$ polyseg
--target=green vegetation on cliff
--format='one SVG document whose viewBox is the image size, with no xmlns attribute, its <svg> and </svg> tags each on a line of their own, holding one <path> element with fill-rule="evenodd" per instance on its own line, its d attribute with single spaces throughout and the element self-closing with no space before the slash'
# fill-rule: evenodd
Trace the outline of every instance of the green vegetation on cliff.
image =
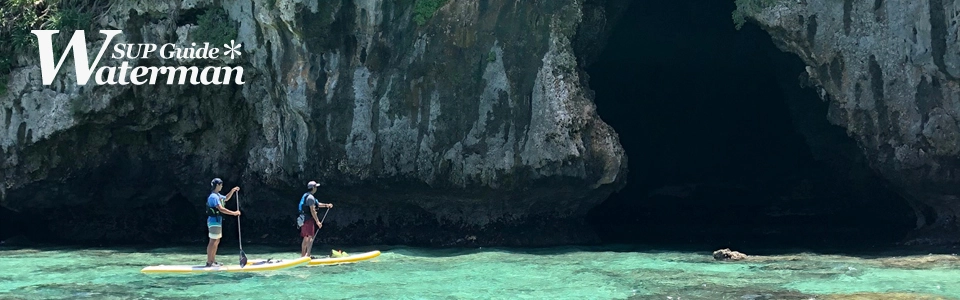
<svg viewBox="0 0 960 300">
<path fill-rule="evenodd" d="M 207 10 L 197 18 L 197 27 L 193 32 L 194 38 L 191 39 L 201 45 L 204 42 L 208 42 L 213 46 L 219 47 L 237 38 L 238 31 L 233 21 L 230 20 L 226 13 L 222 8 L 217 7 Z"/>
<path fill-rule="evenodd" d="M 36 51 L 36 37 L 32 35 L 30 31 L 39 29 L 50 30 L 61 30 L 61 34 L 55 35 L 54 46 L 54 53 L 60 52 L 71 37 L 73 30 L 88 30 L 92 28 L 93 20 L 104 13 L 108 8 L 111 0 L 56 0 L 47 2 L 31 0 L 8 0 L 0 4 L 0 95 L 6 93 L 9 73 L 16 65 L 16 56 Z"/>
<path fill-rule="evenodd" d="M 746 22 L 746 17 L 749 15 L 758 13 L 764 9 L 774 5 L 781 0 L 735 0 L 736 8 L 732 13 L 733 21 L 737 30 L 740 30 Z"/>
<path fill-rule="evenodd" d="M 421 26 L 425 24 L 427 20 L 431 18 L 439 8 L 446 4 L 450 0 L 417 0 L 415 4 L 414 10 L 414 14 L 413 18 L 416 23 Z"/>
</svg>

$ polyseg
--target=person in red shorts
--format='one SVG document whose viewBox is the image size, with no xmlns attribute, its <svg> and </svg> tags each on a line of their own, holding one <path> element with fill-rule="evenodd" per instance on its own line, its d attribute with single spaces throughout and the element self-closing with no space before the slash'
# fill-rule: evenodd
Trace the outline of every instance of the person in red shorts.
<svg viewBox="0 0 960 300">
<path fill-rule="evenodd" d="M 332 208 L 333 204 L 318 202 L 314 196 L 314 193 L 316 193 L 318 184 L 314 181 L 310 181 L 307 185 L 309 191 L 309 195 L 305 195 L 305 199 L 300 209 L 304 216 L 303 218 L 304 222 L 300 229 L 300 235 L 303 239 L 302 244 L 302 257 L 309 257 L 312 249 L 314 239 L 317 232 L 322 226 L 317 210 L 319 208 Z"/>
</svg>

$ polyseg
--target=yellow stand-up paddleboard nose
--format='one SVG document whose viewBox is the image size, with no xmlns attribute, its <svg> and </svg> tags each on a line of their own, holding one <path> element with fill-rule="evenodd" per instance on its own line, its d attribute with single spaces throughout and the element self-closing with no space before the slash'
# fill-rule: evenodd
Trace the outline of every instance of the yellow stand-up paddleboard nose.
<svg viewBox="0 0 960 300">
<path fill-rule="evenodd" d="M 377 250 L 372 251 L 353 255 L 348 255 L 344 252 L 342 252 L 343 256 L 339 257 L 320 258 L 311 260 L 309 264 L 311 266 L 336 264 L 357 262 L 372 259 L 379 256 L 381 252 Z"/>
<path fill-rule="evenodd" d="M 343 251 L 339 251 L 341 257 L 332 257 L 318 258 L 310 260 L 308 266 L 327 265 L 358 262 L 372 259 L 378 257 L 382 252 L 376 250 L 358 254 L 350 255 Z M 265 260 L 260 259 L 256 260 L 252 260 L 248 262 L 248 266 L 255 263 L 262 263 L 267 261 Z M 335 252 L 338 250 L 332 250 Z"/>
</svg>

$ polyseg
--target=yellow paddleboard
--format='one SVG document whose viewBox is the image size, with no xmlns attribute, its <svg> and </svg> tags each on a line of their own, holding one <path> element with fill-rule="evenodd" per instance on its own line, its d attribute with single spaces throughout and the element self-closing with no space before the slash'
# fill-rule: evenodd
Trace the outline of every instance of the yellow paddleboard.
<svg viewBox="0 0 960 300">
<path fill-rule="evenodd" d="M 339 264 L 344 263 L 349 263 L 372 259 L 380 255 L 380 251 L 375 250 L 373 251 L 351 255 L 344 257 L 335 258 L 331 257 L 312 259 L 309 263 L 310 266 L 323 265 Z M 251 260 L 246 264 L 251 265 L 257 263 L 261 263 L 265 260 Z"/>
<path fill-rule="evenodd" d="M 312 259 L 309 263 L 310 266 L 323 265 L 357 262 L 374 258 L 380 255 L 380 251 L 376 250 L 372 251 L 363 253 L 350 255 L 345 257 L 333 258 L 334 257 Z"/>
<path fill-rule="evenodd" d="M 196 273 L 219 272 L 249 272 L 268 271 L 284 269 L 308 264 L 310 260 L 307 256 L 293 260 L 263 261 L 252 263 L 248 262 L 242 269 L 240 265 L 227 265 L 215 267 L 180 265 L 164 265 L 144 267 L 141 271 L 143 273 Z"/>
</svg>

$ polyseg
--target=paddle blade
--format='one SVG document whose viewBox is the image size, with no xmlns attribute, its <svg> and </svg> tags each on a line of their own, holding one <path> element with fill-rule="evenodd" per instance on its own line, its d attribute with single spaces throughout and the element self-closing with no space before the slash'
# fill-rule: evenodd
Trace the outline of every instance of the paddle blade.
<svg viewBox="0 0 960 300">
<path fill-rule="evenodd" d="M 248 260 L 244 252 L 241 249 L 240 256 L 240 267 L 243 268 L 247 264 Z"/>
</svg>

